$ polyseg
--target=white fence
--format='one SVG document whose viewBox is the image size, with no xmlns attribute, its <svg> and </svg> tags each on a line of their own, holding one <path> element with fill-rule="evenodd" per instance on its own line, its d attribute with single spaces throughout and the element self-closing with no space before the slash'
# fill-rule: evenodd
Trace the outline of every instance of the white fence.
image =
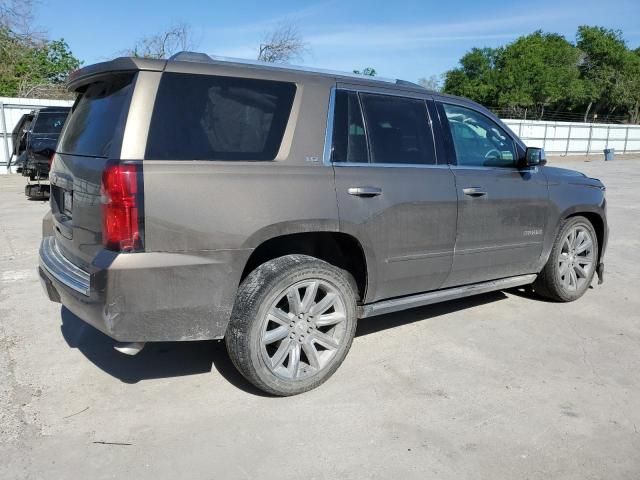
<svg viewBox="0 0 640 480">
<path fill-rule="evenodd" d="M 11 135 L 13 129 L 23 114 L 28 113 L 34 109 L 41 108 L 47 106 L 71 106 L 74 102 L 65 100 L 34 99 L 28 98 L 16 98 L 0 97 L 0 174 L 7 172 L 7 165 L 13 150 Z"/>
<path fill-rule="evenodd" d="M 557 122 L 522 120 L 507 119 L 503 121 L 529 146 L 543 147 L 548 153 L 563 154 L 578 154 L 601 153 L 606 148 L 614 148 L 617 153 L 640 152 L 640 125 L 598 124 L 571 122 Z M 7 166 L 13 147 L 11 137 L 11 133 L 21 116 L 36 108 L 40 108 L 44 106 L 71 106 L 73 102 L 64 100 L 55 100 L 0 97 L 0 174 L 7 172 Z"/>
<path fill-rule="evenodd" d="M 640 152 L 640 125 L 604 124 L 581 123 L 575 122 L 555 122 L 507 119 L 503 120 L 528 146 L 545 148 L 545 152 L 566 155 L 577 154 L 602 153 L 605 148 L 614 148 L 617 153 L 627 153 Z"/>
</svg>

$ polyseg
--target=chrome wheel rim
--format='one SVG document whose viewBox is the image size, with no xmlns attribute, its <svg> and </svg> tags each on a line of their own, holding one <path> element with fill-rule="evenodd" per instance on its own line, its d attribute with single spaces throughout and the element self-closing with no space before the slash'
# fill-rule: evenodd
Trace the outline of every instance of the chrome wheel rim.
<svg viewBox="0 0 640 480">
<path fill-rule="evenodd" d="M 583 288 L 585 284 L 591 277 L 594 261 L 594 243 L 591 232 L 583 226 L 577 225 L 568 231 L 563 240 L 562 246 L 558 261 L 558 268 L 561 284 L 568 291 L 574 292 Z"/>
<path fill-rule="evenodd" d="M 276 376 L 286 380 L 298 380 L 316 375 L 328 366 L 345 340 L 347 332 L 345 303 L 337 288 L 324 280 L 315 279 L 298 282 L 281 293 L 271 305 L 262 323 L 261 334 L 261 356 L 270 371 Z"/>
</svg>

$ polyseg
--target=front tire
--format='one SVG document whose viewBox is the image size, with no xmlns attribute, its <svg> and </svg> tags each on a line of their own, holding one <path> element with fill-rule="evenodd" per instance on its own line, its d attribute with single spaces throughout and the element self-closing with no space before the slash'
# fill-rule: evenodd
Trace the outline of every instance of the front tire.
<svg viewBox="0 0 640 480">
<path fill-rule="evenodd" d="M 589 220 L 581 216 L 577 216 L 568 218 L 562 226 L 554 244 L 547 263 L 533 285 L 534 291 L 544 297 L 561 302 L 570 302 L 579 299 L 591 285 L 597 266 L 599 248 L 596 232 Z"/>
<path fill-rule="evenodd" d="M 239 288 L 230 322 L 225 339 L 228 352 L 233 363 L 246 379 L 261 390 L 274 395 L 283 396 L 295 395 L 313 389 L 327 380 L 341 364 L 349 351 L 355 333 L 357 296 L 353 279 L 348 272 L 313 257 L 302 255 L 289 255 L 268 261 L 249 274 Z"/>
</svg>

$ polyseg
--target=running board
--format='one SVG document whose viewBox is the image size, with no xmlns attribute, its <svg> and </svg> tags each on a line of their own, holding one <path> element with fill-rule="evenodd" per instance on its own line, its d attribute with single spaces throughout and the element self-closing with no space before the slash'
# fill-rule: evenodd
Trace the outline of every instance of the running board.
<svg viewBox="0 0 640 480">
<path fill-rule="evenodd" d="M 362 306 L 360 318 L 364 318 L 403 310 L 445 301 L 457 299 L 483 293 L 526 285 L 533 283 L 537 276 L 536 274 L 531 274 L 511 277 L 479 283 L 458 287 L 449 288 L 441 290 L 394 299 L 381 301 Z"/>
</svg>

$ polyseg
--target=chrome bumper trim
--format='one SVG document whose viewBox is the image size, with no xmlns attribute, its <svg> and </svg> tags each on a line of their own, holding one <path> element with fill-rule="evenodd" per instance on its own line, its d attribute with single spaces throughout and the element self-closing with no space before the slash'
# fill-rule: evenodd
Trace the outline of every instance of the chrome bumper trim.
<svg viewBox="0 0 640 480">
<path fill-rule="evenodd" d="M 86 296 L 90 295 L 90 274 L 78 267 L 67 259 L 61 252 L 57 244 L 54 236 L 44 237 L 41 243 L 40 250 L 40 266 L 56 279 L 66 286 Z"/>
</svg>

